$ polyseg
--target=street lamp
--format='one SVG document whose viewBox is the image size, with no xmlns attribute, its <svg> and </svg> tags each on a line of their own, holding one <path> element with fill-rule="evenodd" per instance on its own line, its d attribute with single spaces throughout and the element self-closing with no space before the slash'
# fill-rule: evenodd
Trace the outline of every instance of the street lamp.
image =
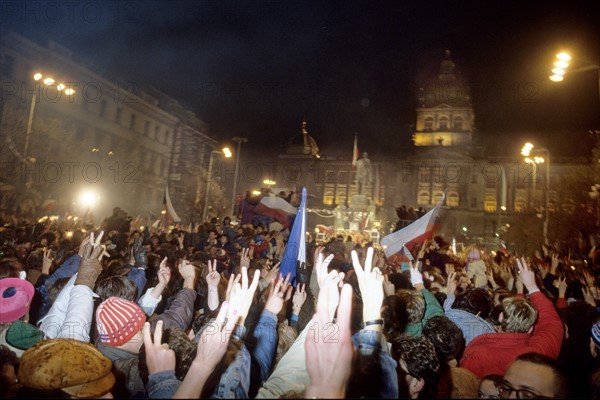
<svg viewBox="0 0 600 400">
<path fill-rule="evenodd" d="M 232 140 L 237 143 L 237 147 L 236 162 L 235 167 L 234 180 L 232 192 L 232 209 L 231 213 L 233 218 L 231 219 L 236 218 L 235 212 L 236 206 L 235 202 L 237 187 L 239 171 L 239 166 L 241 154 L 241 144 L 249 141 L 243 137 L 234 137 Z"/>
<path fill-rule="evenodd" d="M 43 85 L 50 86 L 55 84 L 58 91 L 64 91 L 66 95 L 70 96 L 74 94 L 75 90 L 71 88 L 66 88 L 66 84 L 62 83 L 57 84 L 54 78 L 48 76 L 44 77 L 43 73 L 37 72 L 33 75 L 33 80 L 37 82 L 43 79 Z M 27 155 L 29 148 L 30 135 L 32 134 L 32 127 L 36 101 L 36 92 L 34 89 L 33 93 L 30 107 L 28 123 L 23 154 L 23 158 L 27 159 Z"/>
<path fill-rule="evenodd" d="M 212 150 L 210 154 L 209 161 L 208 175 L 206 182 L 206 190 L 205 201 L 203 210 L 202 221 L 204 222 L 206 219 L 209 199 L 210 185 L 210 180 L 212 175 L 212 171 L 214 159 L 214 154 L 220 154 L 227 158 L 232 157 L 232 151 L 227 147 L 225 147 L 220 150 Z"/>
<path fill-rule="evenodd" d="M 550 80 L 555 83 L 563 81 L 565 76 L 569 70 L 570 63 L 573 58 L 566 52 L 563 51 L 555 55 L 555 60 L 553 64 L 552 73 L 549 77 Z M 575 73 L 593 70 L 596 70 L 598 75 L 598 97 L 600 102 L 600 64 L 596 64 L 585 62 L 584 61 L 584 65 L 576 69 L 571 71 L 570 74 Z M 573 60 L 578 61 L 581 65 L 581 60 Z"/>
<path fill-rule="evenodd" d="M 523 147 L 520 154 L 526 157 L 524 161 L 534 164 L 534 172 L 538 164 L 546 163 L 545 196 L 545 216 L 544 220 L 543 229 L 544 242 L 548 245 L 548 234 L 549 212 L 549 192 L 550 170 L 550 153 L 548 149 L 544 148 L 538 148 L 534 150 L 534 145 L 530 143 L 526 143 Z M 534 151 L 540 153 L 544 153 L 546 157 L 535 157 L 531 158 L 530 155 Z"/>
</svg>

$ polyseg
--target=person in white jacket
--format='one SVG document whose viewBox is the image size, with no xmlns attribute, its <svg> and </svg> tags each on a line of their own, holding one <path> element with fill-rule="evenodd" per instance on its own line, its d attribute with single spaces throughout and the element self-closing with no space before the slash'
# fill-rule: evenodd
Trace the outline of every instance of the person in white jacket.
<svg viewBox="0 0 600 400">
<path fill-rule="evenodd" d="M 465 271 L 469 277 L 476 287 L 483 287 L 487 286 L 486 266 L 484 261 L 481 258 L 481 254 L 478 248 L 473 248 L 467 252 L 467 266 Z"/>
</svg>

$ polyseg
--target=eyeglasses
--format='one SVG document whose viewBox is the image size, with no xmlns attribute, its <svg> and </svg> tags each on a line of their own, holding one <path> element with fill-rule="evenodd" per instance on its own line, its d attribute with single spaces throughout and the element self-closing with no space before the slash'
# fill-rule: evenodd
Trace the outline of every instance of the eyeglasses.
<svg viewBox="0 0 600 400">
<path fill-rule="evenodd" d="M 512 387 L 507 381 L 503 381 L 495 383 L 499 396 L 499 398 L 509 398 L 512 393 L 515 392 L 516 398 L 521 399 L 534 399 L 532 398 L 541 399 L 548 398 L 548 397 L 537 394 L 527 389 L 516 389 Z"/>
</svg>

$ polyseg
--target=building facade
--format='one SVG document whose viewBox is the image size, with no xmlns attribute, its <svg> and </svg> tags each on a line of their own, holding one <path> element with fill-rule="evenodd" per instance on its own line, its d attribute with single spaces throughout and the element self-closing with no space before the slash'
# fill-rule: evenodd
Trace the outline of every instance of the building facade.
<svg viewBox="0 0 600 400">
<path fill-rule="evenodd" d="M 2 188 L 2 208 L 13 209 L 18 205 L 24 211 L 38 207 L 49 199 L 56 201 L 63 209 L 77 210 L 79 192 L 90 191 L 98 196 L 97 214 L 104 215 L 117 205 L 133 215 L 160 212 L 167 183 L 172 186 L 171 197 L 183 214 L 189 214 L 187 199 L 205 186 L 200 178 L 190 182 L 181 177 L 199 174 L 205 154 L 216 148 L 216 141 L 208 135 L 205 124 L 175 100 L 151 88 L 142 90 L 141 82 L 120 82 L 78 59 L 71 51 L 52 41 L 45 47 L 12 32 L 4 32 L 1 39 L 2 119 L 2 144 L 0 154 L 3 166 L 1 180 Z M 41 74 L 41 79 L 34 80 L 35 73 Z M 44 82 L 48 77 L 55 81 L 48 84 Z M 68 96 L 67 89 L 75 90 Z"/>
</svg>

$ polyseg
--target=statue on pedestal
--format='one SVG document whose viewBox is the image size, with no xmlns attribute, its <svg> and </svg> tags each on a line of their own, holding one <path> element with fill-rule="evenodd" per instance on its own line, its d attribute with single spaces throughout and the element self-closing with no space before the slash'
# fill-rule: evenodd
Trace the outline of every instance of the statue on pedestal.
<svg viewBox="0 0 600 400">
<path fill-rule="evenodd" d="M 368 153 L 364 152 L 359 160 L 356 161 L 356 181 L 358 193 L 359 195 L 363 194 L 363 191 L 366 185 L 371 185 L 373 181 L 373 173 L 371 163 L 368 157 Z"/>
</svg>

